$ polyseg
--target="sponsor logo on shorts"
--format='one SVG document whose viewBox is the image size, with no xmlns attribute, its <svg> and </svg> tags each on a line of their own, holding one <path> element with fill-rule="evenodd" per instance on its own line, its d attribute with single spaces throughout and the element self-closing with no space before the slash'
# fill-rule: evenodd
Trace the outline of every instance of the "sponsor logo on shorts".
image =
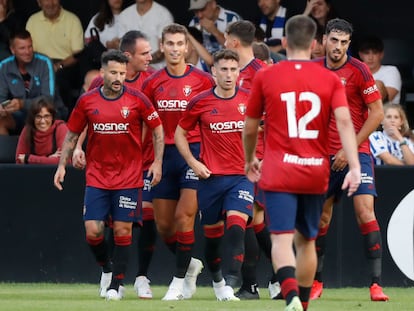
<svg viewBox="0 0 414 311">
<path fill-rule="evenodd" d="M 251 203 L 253 203 L 254 199 L 253 195 L 248 191 L 244 190 L 239 190 L 238 193 L 239 193 L 238 196 L 239 199 L 242 199 Z"/>
<path fill-rule="evenodd" d="M 122 196 L 120 196 L 119 199 L 119 208 L 134 209 L 136 209 L 137 205 L 137 202 L 132 200 L 130 197 Z"/>
<path fill-rule="evenodd" d="M 372 184 L 374 183 L 374 179 L 373 176 L 370 176 L 366 173 L 361 173 L 361 184 Z"/>
<path fill-rule="evenodd" d="M 196 175 L 193 170 L 194 169 L 189 168 L 186 172 L 185 179 L 188 180 L 199 180 L 198 176 L 196 176 Z"/>
</svg>

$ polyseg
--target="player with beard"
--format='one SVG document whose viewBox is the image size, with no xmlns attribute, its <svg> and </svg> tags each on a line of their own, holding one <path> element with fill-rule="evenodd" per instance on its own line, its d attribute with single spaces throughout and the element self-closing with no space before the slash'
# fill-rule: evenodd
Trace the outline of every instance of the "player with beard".
<svg viewBox="0 0 414 311">
<path fill-rule="evenodd" d="M 65 174 L 65 167 L 75 147 L 80 134 L 88 124 L 88 140 L 86 156 L 86 188 L 84 206 L 84 217 L 87 242 L 97 262 L 102 268 L 103 272 L 112 272 L 112 278 L 106 294 L 107 300 L 120 300 L 123 295 L 122 284 L 126 269 L 129 249 L 132 239 L 132 223 L 140 221 L 140 209 L 136 207 L 141 205 L 141 189 L 143 185 L 142 174 L 142 122 L 152 129 L 154 148 L 154 160 L 149 170 L 152 185 L 156 185 L 161 177 L 163 152 L 164 148 L 163 129 L 158 114 L 147 98 L 140 92 L 123 86 L 126 74 L 126 64 L 129 60 L 121 51 L 111 50 L 102 54 L 102 66 L 101 73 L 104 79 L 103 86 L 86 93 L 80 97 L 68 121 L 68 133 L 65 140 L 60 161 L 54 179 L 55 186 L 61 191 Z M 110 214 L 112 216 L 115 248 L 111 259 L 104 236 L 104 223 Z"/>
<path fill-rule="evenodd" d="M 198 178 L 179 153 L 174 141 L 174 134 L 178 123 L 187 106 L 189 100 L 202 91 L 213 87 L 214 81 L 210 75 L 192 66 L 185 63 L 185 57 L 187 50 L 187 31 L 184 26 L 177 24 L 171 24 L 164 28 L 162 33 L 161 50 L 165 55 L 166 67 L 155 72 L 143 83 L 143 91 L 153 103 L 163 123 L 165 134 L 165 152 L 163 166 L 163 179 L 161 183 L 152 189 L 154 214 L 158 232 L 168 247 L 176 255 L 176 270 L 173 279 L 163 300 L 171 300 L 190 299 L 195 292 L 197 276 L 201 272 L 203 265 L 201 261 L 192 257 L 192 252 L 195 240 L 194 233 L 194 224 L 197 211 L 197 200 L 196 191 L 198 183 Z M 199 128 L 188 133 L 188 140 L 194 156 L 198 159 L 200 137 Z"/>
<path fill-rule="evenodd" d="M 380 228 L 376 218 L 374 207 L 374 200 L 376 196 L 375 181 L 373 163 L 370 153 L 369 140 L 369 135 L 378 128 L 383 118 L 383 106 L 381 95 L 376 86 L 375 81 L 367 65 L 347 54 L 353 30 L 352 25 L 343 19 L 334 19 L 329 21 L 326 27 L 324 43 L 326 48 L 326 57 L 315 60 L 321 65 L 336 73 L 340 78 L 345 87 L 357 139 L 362 179 L 361 184 L 353 196 L 353 201 L 356 219 L 363 238 L 365 251 L 369 266 L 369 273 L 371 278 L 370 293 L 371 301 L 386 301 L 390 298 L 384 294 L 380 285 L 382 260 L 382 245 Z M 345 156 L 335 124 L 331 118 L 329 144 L 329 150 L 331 157 L 331 168 L 329 186 L 320 223 L 318 237 L 316 241 L 318 256 L 318 266 L 311 292 L 311 299 L 317 299 L 322 295 L 323 285 L 322 275 L 324 258 L 326 246 L 326 237 L 332 216 L 333 205 L 340 199 L 342 192 L 340 186 L 348 170 L 348 160 Z"/>
</svg>

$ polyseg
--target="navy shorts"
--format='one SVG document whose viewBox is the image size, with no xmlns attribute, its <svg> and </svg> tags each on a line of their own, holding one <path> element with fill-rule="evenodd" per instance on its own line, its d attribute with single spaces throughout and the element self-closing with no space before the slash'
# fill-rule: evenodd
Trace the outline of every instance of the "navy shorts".
<svg viewBox="0 0 414 311">
<path fill-rule="evenodd" d="M 361 167 L 361 183 L 357 190 L 353 195 L 369 194 L 375 197 L 377 196 L 375 184 L 374 168 L 373 161 L 370 155 L 363 153 L 359 153 L 359 159 Z M 343 191 L 341 188 L 346 174 L 347 174 L 349 169 L 348 166 L 342 171 L 330 171 L 329 187 L 326 196 L 328 198 L 334 196 L 336 202 L 341 198 Z M 334 160 L 331 157 L 331 166 Z"/>
<path fill-rule="evenodd" d="M 153 198 L 162 199 L 178 200 L 180 196 L 180 190 L 185 188 L 190 189 L 197 189 L 198 185 L 198 178 L 182 157 L 175 145 L 165 145 L 162 170 L 162 178 L 159 184 L 151 188 Z M 195 158 L 199 159 L 200 143 L 190 143 L 190 149 Z"/>
<path fill-rule="evenodd" d="M 152 188 L 151 184 L 152 176 L 148 177 L 147 178 L 148 170 L 147 170 L 143 172 L 143 177 L 144 185 L 142 191 L 142 201 L 145 202 L 152 202 L 152 195 L 151 188 Z"/>
<path fill-rule="evenodd" d="M 85 192 L 83 218 L 85 220 L 97 220 L 106 221 L 110 215 L 113 221 L 136 222 L 141 224 L 142 189 L 138 188 L 114 190 L 101 189 L 93 187 L 87 186 Z"/>
<path fill-rule="evenodd" d="M 297 194 L 281 192 L 275 192 L 265 191 L 265 207 L 266 215 L 269 231 L 275 234 L 290 233 L 294 233 L 295 229 L 299 231 L 306 239 L 311 240 L 316 239 L 319 229 L 319 224 L 325 196 L 322 194 Z"/>
<path fill-rule="evenodd" d="M 258 185 L 258 183 L 255 183 L 254 186 L 254 196 L 255 196 L 254 200 L 258 207 L 259 207 L 262 209 L 264 209 L 264 200 L 265 202 L 264 192 Z"/>
<path fill-rule="evenodd" d="M 227 176 L 219 175 L 212 175 L 207 179 L 203 179 L 199 181 L 197 196 L 202 225 L 212 225 L 224 219 L 226 211 L 238 211 L 247 215 L 251 218 L 253 214 L 252 208 L 253 202 L 254 185 L 243 175 L 231 175 Z"/>
</svg>

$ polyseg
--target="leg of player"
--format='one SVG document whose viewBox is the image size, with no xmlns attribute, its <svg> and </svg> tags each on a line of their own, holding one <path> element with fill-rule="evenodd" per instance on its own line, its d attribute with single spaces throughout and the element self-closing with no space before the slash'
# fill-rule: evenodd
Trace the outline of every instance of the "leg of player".
<svg viewBox="0 0 414 311">
<path fill-rule="evenodd" d="M 138 239 L 138 269 L 134 285 L 134 288 L 137 294 L 140 299 L 150 299 L 153 297 L 151 288 L 150 287 L 150 281 L 148 278 L 148 271 L 154 252 L 157 235 L 156 225 L 155 225 L 153 208 L 151 203 L 153 202 L 143 201 L 142 206 L 143 224 L 140 230 L 140 233 Z"/>
<path fill-rule="evenodd" d="M 272 261 L 280 282 L 283 295 L 286 301 L 286 311 L 293 310 L 301 311 L 303 310 L 301 302 L 299 298 L 299 289 L 298 282 L 296 278 L 296 261 L 292 246 L 294 235 L 293 233 L 277 234 L 271 234 L 272 248 Z"/>
<path fill-rule="evenodd" d="M 374 205 L 374 195 L 363 194 L 365 195 L 354 195 L 354 206 L 358 224 L 364 241 L 365 252 L 367 257 L 370 271 L 369 272 L 371 278 L 370 293 L 370 297 L 372 301 L 388 301 L 389 297 L 384 294 L 380 284 L 381 280 L 382 266 L 382 244 L 380 228 L 375 216 Z"/>
<path fill-rule="evenodd" d="M 334 196 L 333 196 L 325 200 L 319 226 L 319 230 L 316 242 L 317 262 L 317 266 L 313 284 L 310 295 L 310 299 L 313 300 L 320 298 L 322 294 L 323 290 L 323 280 L 322 276 L 323 272 L 324 260 L 326 248 L 326 240 L 329 227 L 332 217 L 334 200 Z"/>
<path fill-rule="evenodd" d="M 85 221 L 86 239 L 87 243 L 95 258 L 97 263 L 101 266 L 102 270 L 101 278 L 100 283 L 100 297 L 105 298 L 107 290 L 110 284 L 112 277 L 112 267 L 107 245 L 107 243 L 104 237 L 104 227 L 105 229 L 104 221 L 87 220 Z"/>
</svg>

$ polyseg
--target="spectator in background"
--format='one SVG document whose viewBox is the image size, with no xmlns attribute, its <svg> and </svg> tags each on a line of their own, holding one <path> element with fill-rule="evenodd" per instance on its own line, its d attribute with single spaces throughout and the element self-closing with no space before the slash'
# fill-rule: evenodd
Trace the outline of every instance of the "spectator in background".
<svg viewBox="0 0 414 311">
<path fill-rule="evenodd" d="M 35 51 L 46 55 L 53 60 L 56 76 L 57 86 L 64 103 L 68 108 L 71 111 L 75 103 L 74 89 L 77 95 L 82 84 L 82 79 L 75 54 L 81 51 L 84 47 L 83 36 L 83 29 L 79 18 L 74 14 L 64 9 L 61 5 L 59 0 L 37 0 L 41 11 L 31 15 L 26 24 L 26 29 L 31 33 L 33 40 L 33 46 Z"/>
<path fill-rule="evenodd" d="M 64 121 L 56 119 L 56 110 L 53 102 L 53 98 L 45 96 L 40 96 L 34 100 L 28 113 L 26 124 L 21 133 L 18 142 L 16 152 L 16 163 L 21 164 L 57 164 L 60 158 L 63 142 L 68 130 Z"/>
<path fill-rule="evenodd" d="M 312 46 L 311 57 L 313 58 L 324 57 L 325 55 L 325 48 L 323 40 L 324 33 L 326 28 L 319 24 L 317 24 L 317 28 L 315 36 L 316 43 Z"/>
<path fill-rule="evenodd" d="M 119 37 L 121 37 L 127 32 L 131 30 L 139 30 L 147 36 L 152 49 L 152 58 L 151 65 L 156 69 L 162 68 L 164 65 L 164 58 L 163 54 L 160 50 L 160 41 L 162 29 L 173 22 L 173 16 L 167 8 L 152 0 L 136 0 L 136 3 L 131 5 L 122 11 L 120 15 Z"/>
<path fill-rule="evenodd" d="M 280 0 L 257 0 L 258 6 L 262 14 L 259 20 L 258 25 L 265 33 L 265 41 L 268 45 L 272 52 L 278 52 L 282 50 L 281 41 L 284 33 L 284 29 L 285 23 L 289 16 L 287 14 L 287 9 L 280 5 Z"/>
<path fill-rule="evenodd" d="M 0 0 L 0 60 L 1 60 L 12 54 L 9 48 L 9 43 L 10 35 L 15 32 L 22 28 L 24 29 L 24 23 L 22 19 L 15 13 L 13 4 L 13 0 Z"/>
<path fill-rule="evenodd" d="M 203 45 L 203 40 L 201 31 L 194 27 L 187 27 L 188 33 L 188 47 L 185 59 L 187 63 L 193 64 L 197 68 L 206 72 L 210 72 L 210 68 L 213 64 L 213 57 Z"/>
<path fill-rule="evenodd" d="M 370 149 L 376 165 L 414 165 L 414 145 L 411 139 L 413 135 L 409 126 L 405 112 L 402 106 L 398 104 L 386 104 L 384 107 L 384 118 L 382 122 L 383 131 L 375 131 L 369 136 L 370 144 Z"/>
<path fill-rule="evenodd" d="M 98 13 L 93 16 L 90 21 L 85 31 L 84 37 L 85 39 L 85 44 L 92 40 L 91 29 L 93 28 L 97 29 L 101 43 L 108 49 L 118 49 L 119 47 L 120 40 L 118 36 L 119 34 L 119 25 L 120 21 L 119 19 L 120 13 L 123 8 L 123 0 L 101 0 L 101 5 Z"/>
<path fill-rule="evenodd" d="M 397 67 L 392 65 L 382 65 L 382 61 L 384 57 L 384 45 L 382 39 L 374 35 L 370 35 L 360 39 L 358 46 L 358 53 L 361 60 L 367 64 L 375 80 L 381 80 L 384 84 L 387 91 L 388 99 L 391 103 L 399 104 L 401 99 L 401 93 L 402 81 L 400 73 Z"/>
<path fill-rule="evenodd" d="M 323 30 L 325 29 L 327 22 L 331 19 L 338 17 L 331 0 L 307 0 L 305 9 L 303 13 L 304 15 L 308 15 L 313 18 L 316 22 L 318 26 L 322 26 Z"/>
<path fill-rule="evenodd" d="M 0 134 L 7 135 L 10 131 L 20 133 L 26 120 L 27 113 L 36 97 L 43 95 L 54 97 L 54 102 L 58 118 L 65 118 L 67 113 L 59 96 L 55 91 L 55 79 L 53 65 L 49 58 L 33 51 L 32 38 L 28 31 L 23 29 L 19 32 L 15 33 L 10 40 L 10 49 L 13 55 L 0 62 L 0 102 L 5 102 L 0 108 Z M 9 100 L 9 102 L 4 101 Z"/>
<path fill-rule="evenodd" d="M 221 49 L 223 49 L 225 40 L 224 33 L 228 25 L 229 24 L 235 21 L 241 20 L 241 17 L 236 12 L 223 8 L 217 4 L 216 0 L 190 0 L 190 4 L 189 11 L 193 11 L 194 15 L 189 24 L 190 27 L 195 27 L 203 32 L 203 44 L 211 54 Z"/>
<path fill-rule="evenodd" d="M 264 30 L 260 27 L 255 27 L 256 31 L 255 32 L 255 42 L 262 42 L 266 44 L 268 48 L 270 51 L 270 56 L 274 64 L 282 60 L 286 59 L 286 55 L 282 53 L 278 52 L 274 52 L 270 49 L 269 45 L 265 43 L 266 40 L 266 36 Z"/>
<path fill-rule="evenodd" d="M 254 55 L 254 57 L 259 59 L 266 63 L 267 64 L 273 64 L 273 60 L 271 57 L 271 53 L 269 47 L 263 42 L 253 42 L 252 46 Z"/>
</svg>

